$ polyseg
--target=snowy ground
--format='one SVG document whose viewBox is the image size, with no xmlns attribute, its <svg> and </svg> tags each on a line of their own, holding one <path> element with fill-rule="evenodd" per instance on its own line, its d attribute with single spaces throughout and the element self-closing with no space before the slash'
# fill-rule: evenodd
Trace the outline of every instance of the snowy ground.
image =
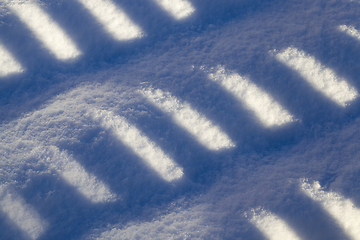
<svg viewBox="0 0 360 240">
<path fill-rule="evenodd" d="M 0 239 L 272 239 L 360 239 L 360 97 L 360 63 L 360 1 L 232 0 L 53 0 L 31 1 L 1 0 L 0 8 Z"/>
</svg>

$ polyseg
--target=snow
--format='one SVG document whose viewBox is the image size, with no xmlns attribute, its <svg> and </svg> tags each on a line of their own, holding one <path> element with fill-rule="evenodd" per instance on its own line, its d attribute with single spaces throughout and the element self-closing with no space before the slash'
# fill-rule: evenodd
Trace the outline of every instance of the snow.
<svg viewBox="0 0 360 240">
<path fill-rule="evenodd" d="M 94 118 L 100 121 L 102 126 L 107 129 L 113 131 L 116 136 L 126 145 L 130 147 L 133 151 L 143 159 L 156 171 L 167 181 L 171 181 L 183 177 L 183 170 L 158 147 L 150 140 L 145 136 L 134 126 L 130 124 L 123 118 L 119 116 L 116 116 L 111 112 L 104 110 L 94 110 Z"/>
<path fill-rule="evenodd" d="M 288 239 L 295 240 L 300 240 L 300 239 L 292 230 L 286 223 L 277 216 L 262 209 L 258 209 L 254 210 L 253 208 L 252 213 L 253 215 L 251 219 L 251 222 L 260 229 L 267 238 L 267 239 L 272 240 Z"/>
<path fill-rule="evenodd" d="M 10 3 L 9 8 L 32 30 L 37 38 L 58 58 L 62 60 L 72 59 L 78 57 L 81 53 L 75 45 L 62 29 L 58 25 L 34 2 L 27 1 L 29 2 L 24 2 Z"/>
<path fill-rule="evenodd" d="M 195 10 L 189 1 L 183 0 L 155 0 L 156 2 L 177 19 L 180 19 L 185 18 L 191 15 Z"/>
<path fill-rule="evenodd" d="M 143 34 L 141 29 L 133 23 L 125 13 L 110 0 L 103 0 L 99 1 L 93 0 L 79 0 L 79 2 L 85 6 L 98 20 L 98 21 L 102 23 L 107 31 L 117 40 L 125 40 L 142 37 Z"/>
<path fill-rule="evenodd" d="M 0 186 L 0 202 L 1 210 L 6 213 L 13 222 L 32 239 L 36 239 L 45 231 L 47 223 L 44 220 L 43 221 L 35 210 L 30 207 L 32 206 L 27 205 L 23 199 L 15 194 L 7 191 L 5 186 Z"/>
<path fill-rule="evenodd" d="M 65 152 L 60 152 L 59 149 L 54 146 L 46 147 L 38 146 L 31 151 L 32 155 L 39 159 L 44 159 L 43 162 L 49 162 L 50 167 L 56 170 L 62 178 L 70 184 L 77 188 L 79 191 L 93 202 L 108 202 L 116 200 L 116 195 L 111 193 L 111 192 L 105 184 L 98 180 L 93 176 L 89 175 L 81 165 L 74 160 Z"/>
<path fill-rule="evenodd" d="M 353 26 L 341 25 L 340 27 L 339 25 L 339 30 L 343 32 L 344 32 L 350 36 L 351 36 L 357 39 L 360 39 L 360 34 Z"/>
<path fill-rule="evenodd" d="M 144 0 L 82 1 L 60 0 L 17 1 L 7 0 L 0 3 L 0 39 L 2 48 L 0 90 L 0 185 L 2 189 L 0 200 L 0 239 L 266 239 L 283 235 L 297 239 L 356 239 L 360 201 L 359 126 L 359 69 L 360 44 L 356 36 L 360 14 L 358 1 L 211 0 L 163 1 Z M 24 21 L 11 6 L 31 6 L 24 10 L 30 17 Z M 47 38 L 55 37 L 48 46 L 38 32 L 47 25 L 48 31 L 40 32 Z M 69 58 L 58 58 L 55 46 Z M 251 209 L 261 209 L 252 216 Z M 110 22 L 116 24 L 115 28 L 108 27 Z"/>
<path fill-rule="evenodd" d="M 219 82 L 224 88 L 230 92 L 242 102 L 247 108 L 255 113 L 255 114 L 263 124 L 264 126 L 269 127 L 276 125 L 281 125 L 293 121 L 293 117 L 276 102 L 275 102 L 273 98 L 266 93 L 248 80 L 243 78 L 239 75 L 235 73 L 225 73 L 226 70 L 220 65 L 214 74 L 209 74 L 209 78 L 214 81 Z"/>
<path fill-rule="evenodd" d="M 340 105 L 345 107 L 347 103 L 353 100 L 358 96 L 358 92 L 352 87 L 347 84 L 345 80 L 338 77 L 332 70 L 327 68 L 323 66 L 315 60 L 312 56 L 308 56 L 302 51 L 300 51 L 294 48 L 288 48 L 282 52 L 277 54 L 276 57 L 277 59 L 300 73 L 304 78 L 307 81 L 317 90 L 321 92 L 328 97 Z"/>
<path fill-rule="evenodd" d="M 0 64 L 0 77 L 3 77 L 9 75 L 9 74 L 20 73 L 24 71 L 21 66 L 5 48 L 0 43 L 0 57 L 1 55 Z"/>
<path fill-rule="evenodd" d="M 306 180 L 302 179 L 302 189 L 308 196 L 316 201 L 320 202 L 321 204 L 327 212 L 334 217 L 339 224 L 349 236 L 351 239 L 355 240 L 360 239 L 360 210 L 348 199 L 346 199 L 342 196 L 334 192 L 329 192 L 327 193 L 321 189 L 319 182 L 315 181 L 311 186 Z"/>
<path fill-rule="evenodd" d="M 195 110 L 194 111 L 188 103 L 181 103 L 169 93 L 165 93 L 158 89 L 156 90 L 149 89 L 141 91 L 145 96 L 158 107 L 165 112 L 170 113 L 173 117 L 175 122 L 184 128 L 195 136 L 198 141 L 208 148 L 212 150 L 219 150 L 223 148 L 228 148 L 235 147 L 234 143 L 232 143 L 228 136 L 220 130 L 218 126 L 214 126 L 211 122 Z"/>
</svg>

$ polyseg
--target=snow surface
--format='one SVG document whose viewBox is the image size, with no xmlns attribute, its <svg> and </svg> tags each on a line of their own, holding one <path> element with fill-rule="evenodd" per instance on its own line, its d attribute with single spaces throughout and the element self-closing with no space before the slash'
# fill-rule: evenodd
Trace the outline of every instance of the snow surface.
<svg viewBox="0 0 360 240">
<path fill-rule="evenodd" d="M 0 44 L 0 55 L 2 56 L 0 60 L 0 76 L 2 77 L 6 76 L 10 74 L 22 72 L 23 71 L 22 67 L 21 67 L 7 50 Z"/>
<path fill-rule="evenodd" d="M 209 78 L 215 81 L 220 83 L 224 88 L 230 92 L 242 102 L 249 110 L 254 112 L 258 119 L 262 122 L 264 126 L 269 127 L 276 125 L 281 125 L 285 123 L 293 121 L 293 117 L 285 110 L 270 96 L 248 80 L 243 78 L 239 75 L 235 73 L 226 73 L 226 70 L 222 67 L 220 65 L 214 74 L 210 73 Z"/>
<path fill-rule="evenodd" d="M 155 1 L 167 11 L 177 19 L 180 19 L 185 18 L 191 15 L 195 10 L 189 1 L 183 0 L 153 0 Z"/>
<path fill-rule="evenodd" d="M 177 99 L 170 95 L 168 92 L 166 93 L 158 89 L 156 90 L 148 89 L 141 92 L 160 109 L 169 114 L 173 116 L 174 121 L 195 136 L 198 141 L 208 148 L 212 150 L 219 150 L 223 148 L 230 148 L 236 146 L 231 141 L 226 134 L 221 131 L 218 126 L 214 126 L 211 122 L 195 110 L 187 103 L 182 103 Z"/>
<path fill-rule="evenodd" d="M 100 23 L 101 22 L 107 31 L 112 34 L 115 39 L 120 40 L 126 40 L 141 37 L 143 34 L 140 28 L 133 23 L 124 12 L 111 1 L 109 0 L 100 0 L 102 1 L 94 0 L 79 0 L 97 19 Z"/>
<path fill-rule="evenodd" d="M 273 214 L 266 211 L 262 209 L 255 209 L 257 210 L 253 210 L 251 222 L 259 229 L 260 229 L 267 239 L 272 240 L 283 239 L 296 240 L 300 240 L 300 239 L 291 229 L 286 223 Z"/>
<path fill-rule="evenodd" d="M 9 8 L 19 17 L 21 21 L 29 27 L 34 33 L 37 38 L 44 43 L 44 44 L 58 59 L 65 60 L 75 58 L 81 54 L 81 53 L 67 35 L 62 30 L 41 8 L 36 3 L 31 1 L 23 2 L 12 3 L 8 4 Z"/>
<path fill-rule="evenodd" d="M 0 239 L 273 239 L 286 236 L 298 239 L 358 239 L 360 200 L 360 140 L 359 59 L 360 3 L 356 1 L 337 0 L 321 1 L 248 0 L 174 1 L 134 0 L 93 1 L 91 7 L 84 5 L 85 1 L 59 0 L 5 0 L 0 3 L 1 76 L 0 81 Z M 42 26 L 41 15 L 30 14 L 32 8 L 25 9 L 32 20 L 23 21 L 13 4 L 35 6 L 48 16 L 49 30 L 42 39 L 31 21 Z M 65 62 L 51 50 L 55 46 L 64 54 L 71 41 L 80 55 Z M 229 76 L 234 84 L 242 83 L 241 87 L 249 96 L 243 101 L 225 83 Z M 107 24 L 111 22 L 124 26 L 126 39 L 116 38 Z M 44 41 L 55 29 L 66 34 L 62 41 Z M 209 145 L 215 137 L 223 145 L 216 151 Z M 143 94 L 147 89 L 156 89 L 159 95 Z M 177 17 L 174 12 L 179 11 L 187 14 Z M 218 65 L 225 70 L 217 73 Z"/>
</svg>

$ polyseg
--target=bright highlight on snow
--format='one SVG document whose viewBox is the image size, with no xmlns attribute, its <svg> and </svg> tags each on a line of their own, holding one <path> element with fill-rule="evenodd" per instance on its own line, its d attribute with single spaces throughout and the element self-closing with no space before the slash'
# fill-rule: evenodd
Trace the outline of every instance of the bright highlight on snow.
<svg viewBox="0 0 360 240">
<path fill-rule="evenodd" d="M 9 4 L 10 9 L 20 18 L 22 22 L 26 24 L 39 40 L 42 41 L 46 48 L 48 48 L 58 59 L 62 60 L 66 60 L 78 57 L 81 53 L 76 46 L 72 41 L 54 20 L 53 20 L 34 2 L 27 1 L 25 2 L 17 3 L 13 3 Z"/>
<path fill-rule="evenodd" d="M 127 40 L 137 38 L 141 38 L 143 35 L 142 30 L 130 20 L 126 14 L 120 9 L 110 0 L 78 0 L 84 7 L 88 9 L 114 38 L 118 40 Z"/>
<path fill-rule="evenodd" d="M 18 227 L 20 229 L 26 233 L 31 239 L 37 239 L 45 230 L 48 224 L 43 220 L 40 217 L 36 211 L 32 207 L 25 203 L 25 201 L 19 196 L 7 190 L 5 186 L 0 186 L 0 210 L 6 214 Z"/>
<path fill-rule="evenodd" d="M 281 219 L 277 216 L 269 212 L 262 209 L 260 209 L 254 210 L 253 208 L 252 213 L 253 215 L 250 221 L 253 224 L 262 232 L 267 239 L 272 240 L 301 240 L 291 228 Z"/>
<path fill-rule="evenodd" d="M 187 17 L 191 15 L 195 10 L 191 3 L 185 0 L 153 0 L 156 2 L 166 11 L 170 13 L 175 19 L 179 20 Z"/>
<path fill-rule="evenodd" d="M 8 52 L 4 46 L 0 43 L 0 77 L 2 77 L 6 76 L 10 74 L 23 72 L 24 71 L 20 64 L 14 59 L 10 52 Z"/>
<path fill-rule="evenodd" d="M 216 73 L 210 73 L 209 78 L 214 81 L 217 82 L 228 91 L 232 93 L 237 99 L 245 105 L 245 107 L 254 112 L 256 116 L 261 122 L 265 127 L 269 127 L 281 125 L 290 122 L 294 121 L 293 116 L 287 111 L 268 94 L 247 79 L 235 73 L 229 72 L 228 74 L 224 68 L 220 66 Z"/>
<path fill-rule="evenodd" d="M 144 160 L 157 172 L 167 181 L 170 181 L 181 178 L 183 175 L 183 170 L 158 147 L 138 130 L 137 128 L 129 124 L 125 118 L 118 116 L 114 115 L 112 112 L 104 110 L 100 110 L 95 112 L 95 116 L 94 117 L 102 122 L 103 127 L 110 130 L 127 146 L 132 149 L 135 153 Z"/>
<path fill-rule="evenodd" d="M 35 152 L 41 155 L 44 159 L 52 168 L 56 170 L 63 179 L 71 185 L 75 187 L 78 191 L 93 202 L 95 203 L 100 202 L 109 202 L 117 200 L 115 194 L 112 194 L 108 187 L 94 176 L 87 173 L 83 167 L 69 156 L 66 152 L 62 152 L 57 148 L 51 145 L 51 147 L 40 149 L 36 149 Z"/>
<path fill-rule="evenodd" d="M 218 126 L 214 126 L 211 122 L 199 113 L 191 108 L 191 106 L 187 103 L 182 103 L 178 100 L 170 95 L 170 93 L 161 91 L 160 89 L 154 90 L 150 89 L 142 91 L 142 92 L 150 101 L 163 111 L 171 115 L 176 123 L 189 132 L 203 145 L 208 148 L 212 150 L 221 150 L 219 149 L 234 147 L 235 145 L 229 138 L 226 134 L 222 132 Z"/>
<path fill-rule="evenodd" d="M 357 39 L 358 40 L 360 40 L 360 33 L 352 26 L 341 25 L 340 27 L 339 25 L 339 30 L 343 31 L 344 32 L 348 35 Z"/>
<path fill-rule="evenodd" d="M 320 203 L 323 207 L 337 222 L 344 230 L 344 231 L 351 239 L 356 240 L 360 240 L 360 210 L 354 206 L 351 200 L 345 198 L 339 194 L 332 192 L 327 192 L 323 191 L 319 183 L 320 182 L 314 182 L 312 185 L 307 182 L 307 180 L 302 180 L 302 184 L 301 187 L 305 194 L 314 200 Z"/>
<path fill-rule="evenodd" d="M 305 52 L 289 47 L 284 51 L 275 55 L 277 59 L 289 67 L 296 71 L 315 89 L 322 93 L 329 98 L 334 101 L 339 105 L 345 107 L 349 101 L 351 101 L 358 97 L 358 92 L 343 79 L 339 77 L 330 69 L 323 66 L 313 57 L 306 54 Z"/>
</svg>

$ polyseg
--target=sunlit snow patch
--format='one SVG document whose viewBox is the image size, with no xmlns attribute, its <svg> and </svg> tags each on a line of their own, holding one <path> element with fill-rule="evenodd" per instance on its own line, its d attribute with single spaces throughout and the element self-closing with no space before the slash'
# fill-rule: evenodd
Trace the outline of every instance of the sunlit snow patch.
<svg viewBox="0 0 360 240">
<path fill-rule="evenodd" d="M 341 25 L 340 27 L 339 25 L 339 30 L 343 31 L 344 32 L 348 35 L 357 39 L 358 40 L 360 40 L 360 33 L 352 26 Z"/>
<path fill-rule="evenodd" d="M 203 145 L 208 148 L 212 150 L 220 150 L 220 149 L 233 147 L 235 146 L 226 134 L 222 132 L 218 126 L 214 126 L 207 118 L 191 108 L 191 106 L 187 103 L 182 103 L 177 99 L 172 96 L 168 92 L 164 92 L 159 89 L 156 90 L 148 89 L 141 92 L 153 103 L 159 108 L 163 111 L 171 115 L 177 124 L 188 131 Z"/>
<path fill-rule="evenodd" d="M 0 77 L 2 77 L 15 73 L 19 73 L 23 71 L 23 69 L 21 66 L 5 48 L 0 42 Z"/>
<path fill-rule="evenodd" d="M 98 180 L 95 176 L 88 174 L 82 166 L 74 160 L 65 152 L 60 151 L 57 147 L 53 146 L 48 147 L 39 147 L 33 150 L 33 154 L 37 155 L 59 173 L 62 178 L 71 185 L 75 187 L 78 191 L 93 202 L 95 203 L 100 202 L 110 202 L 116 200 L 116 195 L 112 193 L 106 185 L 102 182 Z"/>
<path fill-rule="evenodd" d="M 94 118 L 100 120 L 104 128 L 111 130 L 125 145 L 132 149 L 135 153 L 144 160 L 157 172 L 167 181 L 170 181 L 181 178 L 183 175 L 183 171 L 181 167 L 180 167 L 157 146 L 145 136 L 135 127 L 129 124 L 126 119 L 120 116 L 115 116 L 112 112 L 105 110 L 99 110 L 94 112 Z"/>
<path fill-rule="evenodd" d="M 252 82 L 236 73 L 228 72 L 222 67 L 220 66 L 215 73 L 210 73 L 209 78 L 214 81 L 217 82 L 228 91 L 234 95 L 237 99 L 245 105 L 245 107 L 254 112 L 257 118 L 261 121 L 264 126 L 269 127 L 279 125 L 290 122 L 294 121 L 293 116 L 287 111 L 268 94 L 258 87 Z"/>
<path fill-rule="evenodd" d="M 351 239 L 356 240 L 360 240 L 360 210 L 354 206 L 351 200 L 345 198 L 339 194 L 332 192 L 327 192 L 323 191 L 319 183 L 320 182 L 315 182 L 311 185 L 304 178 L 302 181 L 301 187 L 305 194 L 314 200 L 320 203 L 323 207 L 337 222 L 341 226 Z"/>
<path fill-rule="evenodd" d="M 153 0 L 156 2 L 166 11 L 170 13 L 174 18 L 178 20 L 190 16 L 195 10 L 191 3 L 185 0 Z"/>
<path fill-rule="evenodd" d="M 339 77 L 330 69 L 323 66 L 313 57 L 306 54 L 306 53 L 295 48 L 290 47 L 282 52 L 277 54 L 276 57 L 277 59 L 289 67 L 298 72 L 313 88 L 319 91 L 329 98 L 334 101 L 339 105 L 345 107 L 349 101 L 351 101 L 358 97 L 358 92 L 343 79 Z"/>
<path fill-rule="evenodd" d="M 348 35 L 357 39 L 358 40 L 360 40 L 360 33 L 352 26 L 341 25 L 340 27 L 339 25 L 339 30 L 344 32 Z"/>
<path fill-rule="evenodd" d="M 9 4 L 10 9 L 19 17 L 24 24 L 26 24 L 39 40 L 42 41 L 46 48 L 48 48 L 57 58 L 61 60 L 65 60 L 75 58 L 81 54 L 81 53 L 76 46 L 72 41 L 54 20 L 51 19 L 35 2 L 31 1 L 27 1 L 25 2 L 14 2 Z"/>
<path fill-rule="evenodd" d="M 277 216 L 269 212 L 262 209 L 258 209 L 254 210 L 253 208 L 252 213 L 252 217 L 250 221 L 262 232 L 267 239 L 272 240 L 301 240 L 291 228 L 281 219 Z"/>
<path fill-rule="evenodd" d="M 90 11 L 105 28 L 115 39 L 120 40 L 127 40 L 137 38 L 142 38 L 143 34 L 140 28 L 131 21 L 127 15 L 110 0 L 78 0 L 81 4 Z"/>
<path fill-rule="evenodd" d="M 32 239 L 37 239 L 45 230 L 48 224 L 43 220 L 40 217 L 36 211 L 32 207 L 25 203 L 25 201 L 19 196 L 12 192 L 7 190 L 5 186 L 0 185 L 0 210 L 2 211 L 23 231 Z"/>
</svg>

